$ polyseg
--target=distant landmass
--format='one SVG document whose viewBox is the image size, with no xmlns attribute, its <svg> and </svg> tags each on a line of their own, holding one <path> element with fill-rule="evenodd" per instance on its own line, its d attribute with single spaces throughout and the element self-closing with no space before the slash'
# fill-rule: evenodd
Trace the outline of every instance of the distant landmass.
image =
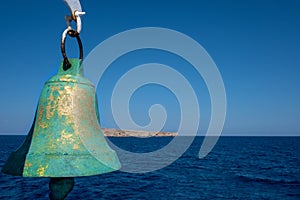
<svg viewBox="0 0 300 200">
<path fill-rule="evenodd" d="M 179 134 L 176 132 L 155 132 L 149 131 L 131 130 L 120 130 L 116 129 L 102 128 L 103 133 L 105 136 L 112 137 L 163 137 L 172 136 L 176 136 Z"/>
</svg>

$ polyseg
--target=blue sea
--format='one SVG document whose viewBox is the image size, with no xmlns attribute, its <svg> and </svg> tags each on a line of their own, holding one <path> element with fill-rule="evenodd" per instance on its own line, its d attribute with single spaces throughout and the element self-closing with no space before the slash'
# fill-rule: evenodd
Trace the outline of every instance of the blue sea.
<svg viewBox="0 0 300 200">
<path fill-rule="evenodd" d="M 202 159 L 198 158 L 199 149 L 204 137 L 196 137 L 189 149 L 177 161 L 162 169 L 148 173 L 134 174 L 120 171 L 94 176 L 75 178 L 75 185 L 73 191 L 68 195 L 67 199 L 149 199 L 296 199 L 300 200 L 300 137 L 221 137 L 216 145 L 209 155 Z M 48 199 L 48 178 L 30 178 L 16 177 L 0 173 L 0 199 Z M 110 138 L 110 141 L 121 148 L 136 152 L 146 152 L 161 148 L 173 139 L 169 137 L 157 137 L 144 139 L 127 137 L 129 138 Z M 20 146 L 24 140 L 26 136 L 0 136 L 0 169 L 11 152 Z"/>
</svg>

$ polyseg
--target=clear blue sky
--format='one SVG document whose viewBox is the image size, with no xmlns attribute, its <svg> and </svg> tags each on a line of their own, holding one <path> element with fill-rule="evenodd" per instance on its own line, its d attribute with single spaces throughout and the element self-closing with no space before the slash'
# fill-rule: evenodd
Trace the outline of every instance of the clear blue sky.
<svg viewBox="0 0 300 200">
<path fill-rule="evenodd" d="M 81 0 L 82 7 L 87 13 L 83 18 L 83 31 L 81 35 L 86 55 L 103 40 L 118 33 L 129 29 L 141 27 L 163 27 L 182 32 L 194 39 L 204 47 L 216 63 L 223 78 L 227 95 L 227 116 L 223 135 L 300 135 L 300 61 L 299 57 L 300 37 L 300 1 L 294 0 L 247 0 L 243 1 L 217 0 L 136 0 L 120 1 Z M 45 81 L 56 73 L 61 59 L 60 46 L 61 33 L 65 28 L 64 16 L 69 12 L 62 0 L 45 0 L 41 1 L 33 0 L 10 0 L 1 2 L 0 34 L 1 58 L 0 88 L 1 92 L 0 133 L 5 134 L 26 134 L 31 125 L 39 95 Z M 98 86 L 97 92 L 100 104 L 101 122 L 103 127 L 115 127 L 111 114 L 109 97 L 114 83 L 124 70 L 143 63 L 156 62 L 172 66 L 179 70 L 185 65 L 183 72 L 192 83 L 197 86 L 197 94 L 201 108 L 201 121 L 199 131 L 206 129 L 210 117 L 209 96 L 201 77 L 194 75 L 194 71 L 188 68 L 188 64 L 174 55 L 158 51 L 151 50 L 131 53 L 117 60 L 109 70 L 103 80 Z M 146 86 L 136 92 L 131 103 L 132 115 L 138 124 L 147 124 L 147 110 L 152 103 L 160 103 L 165 105 L 170 117 L 166 124 L 165 130 L 174 130 L 178 127 L 179 119 L 178 103 L 172 94 L 164 88 L 156 86 Z M 77 56 L 77 48 L 74 44 L 75 52 L 69 51 L 70 57 Z M 160 93 L 159 98 L 150 98 L 156 95 Z M 124 69 L 119 66 L 127 64 Z M 72 48 L 71 41 L 68 48 Z"/>
</svg>

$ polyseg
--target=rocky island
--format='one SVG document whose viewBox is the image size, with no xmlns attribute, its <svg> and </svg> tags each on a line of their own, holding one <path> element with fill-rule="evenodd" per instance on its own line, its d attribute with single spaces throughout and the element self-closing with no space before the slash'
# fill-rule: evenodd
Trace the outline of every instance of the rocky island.
<svg viewBox="0 0 300 200">
<path fill-rule="evenodd" d="M 120 130 L 116 129 L 102 128 L 102 131 L 105 136 L 112 137 L 166 137 L 173 136 L 173 137 L 178 135 L 178 133 L 174 132 L 153 132 L 149 131 L 131 130 Z"/>
</svg>

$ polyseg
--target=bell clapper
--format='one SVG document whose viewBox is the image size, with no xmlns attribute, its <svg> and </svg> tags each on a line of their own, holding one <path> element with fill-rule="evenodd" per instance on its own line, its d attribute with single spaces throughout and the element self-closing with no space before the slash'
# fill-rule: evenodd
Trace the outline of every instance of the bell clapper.
<svg viewBox="0 0 300 200">
<path fill-rule="evenodd" d="M 66 198 L 67 196 L 72 190 L 74 186 L 74 177 L 63 177 L 61 178 L 51 178 L 49 184 L 50 193 L 49 194 L 49 199 L 52 200 L 62 200 Z"/>
</svg>

